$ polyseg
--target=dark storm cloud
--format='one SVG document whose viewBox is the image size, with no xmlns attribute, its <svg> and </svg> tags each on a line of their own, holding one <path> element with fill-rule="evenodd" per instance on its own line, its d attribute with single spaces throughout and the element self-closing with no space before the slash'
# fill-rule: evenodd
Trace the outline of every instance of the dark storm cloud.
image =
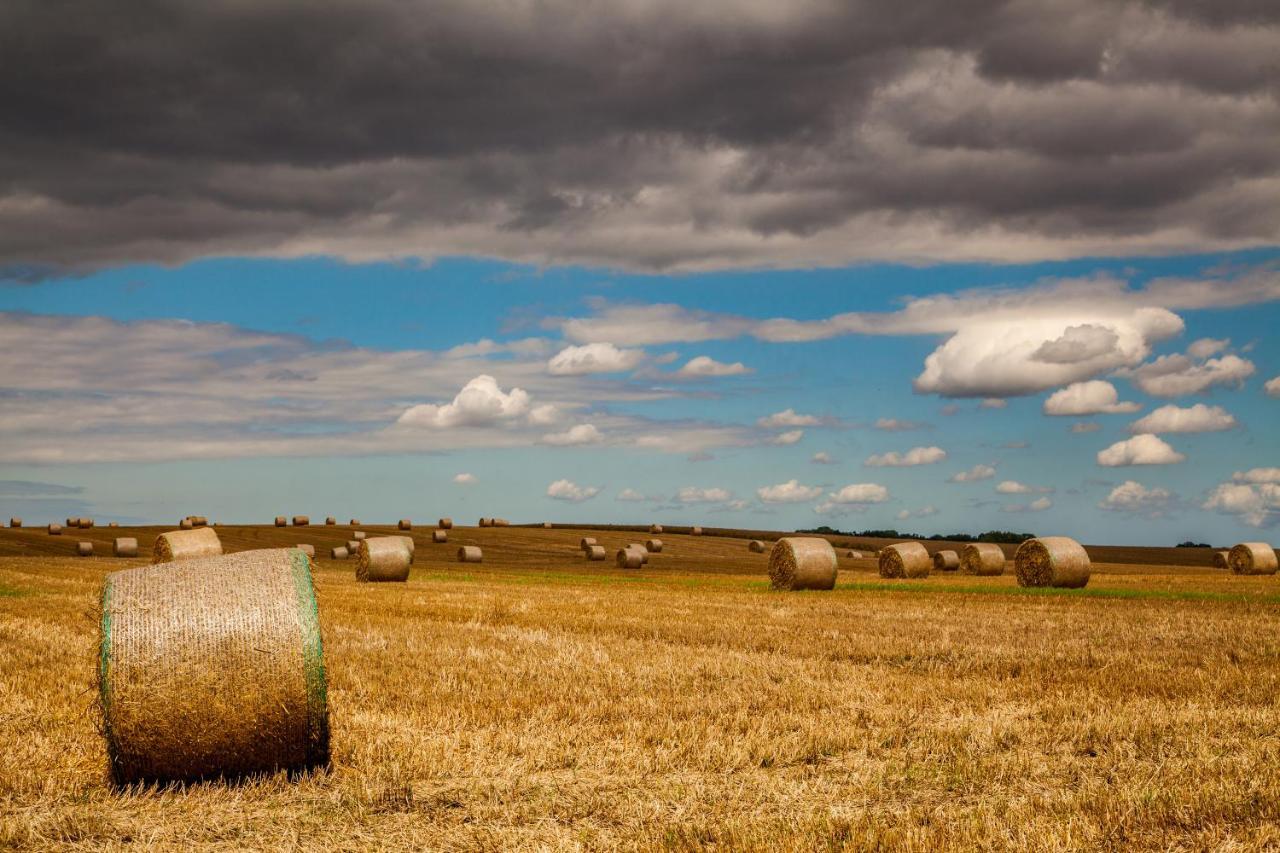
<svg viewBox="0 0 1280 853">
<path fill-rule="evenodd" d="M 1280 175 L 1280 14 L 1267 2 L 957 2 L 885 3 L 648 0 L 591 7 L 567 0 L 494 4 L 380 0 L 90 3 L 10 0 L 0 8 L 0 264 L 15 279 L 134 260 L 179 261 L 203 255 L 330 252 L 358 259 L 472 252 L 533 261 L 601 263 L 643 268 L 847 262 L 866 258 L 1019 258 L 1277 243 Z"/>
</svg>

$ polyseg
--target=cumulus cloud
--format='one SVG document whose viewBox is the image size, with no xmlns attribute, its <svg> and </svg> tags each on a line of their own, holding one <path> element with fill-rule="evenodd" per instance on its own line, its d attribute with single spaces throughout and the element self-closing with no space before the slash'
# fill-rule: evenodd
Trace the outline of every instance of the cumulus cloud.
<svg viewBox="0 0 1280 853">
<path fill-rule="evenodd" d="M 935 446 L 920 446 L 912 448 L 904 453 L 895 451 L 870 455 L 863 464 L 870 467 L 907 467 L 939 463 L 947 458 L 947 451 Z"/>
<path fill-rule="evenodd" d="M 835 460 L 826 451 L 820 451 L 813 454 L 810 461 L 814 464 L 819 464 L 826 465 L 835 464 Z"/>
<path fill-rule="evenodd" d="M 1280 397 L 1280 376 L 1276 376 L 1265 383 L 1264 390 L 1267 395 L 1273 397 Z"/>
<path fill-rule="evenodd" d="M 1016 494 L 1039 493 L 1052 491 L 1052 489 L 1027 485 L 1018 481 L 1008 480 L 1000 482 L 995 488 L 995 492 L 1003 494 Z"/>
<path fill-rule="evenodd" d="M 875 429 L 889 432 L 910 431 L 924 428 L 928 425 L 917 422 L 893 418 L 878 418 L 873 425 Z"/>
<path fill-rule="evenodd" d="M 773 437 L 768 443 L 782 446 L 794 445 L 803 439 L 805 432 L 801 429 L 796 429 L 781 433 Z"/>
<path fill-rule="evenodd" d="M 822 488 L 817 486 L 806 486 L 799 484 L 796 478 L 781 484 L 758 488 L 756 492 L 761 501 L 768 503 L 791 503 L 808 501 L 818 497 L 822 494 Z"/>
<path fill-rule="evenodd" d="M 1280 520 L 1280 484 L 1268 482 L 1254 484 L 1238 483 L 1222 483 L 1212 489 L 1202 506 L 1205 510 L 1214 510 L 1222 514 L 1238 516 L 1244 523 L 1259 528 L 1275 526 Z"/>
<path fill-rule="evenodd" d="M 557 446 L 575 446 L 601 443 L 604 437 L 594 424 L 588 423 L 576 425 L 563 432 L 559 433 L 544 435 L 542 441 L 546 444 Z"/>
<path fill-rule="evenodd" d="M 1046 415 L 1057 416 L 1076 416 L 1106 413 L 1108 414 L 1131 413 L 1138 411 L 1142 406 L 1133 402 L 1119 402 L 1117 389 L 1111 383 L 1101 380 L 1092 380 L 1072 384 L 1052 394 L 1044 403 L 1043 410 Z"/>
<path fill-rule="evenodd" d="M 1133 433 L 1195 433 L 1221 431 L 1231 429 L 1237 426 L 1237 420 L 1220 406 L 1211 406 L 1201 403 L 1197 403 L 1189 407 L 1183 408 L 1173 405 L 1162 406 L 1130 425 L 1129 431 Z"/>
<path fill-rule="evenodd" d="M 698 356 L 691 359 L 676 372 L 676 376 L 684 378 L 705 378 L 743 375 L 753 372 L 741 362 L 725 363 L 717 361 L 707 356 Z"/>
<path fill-rule="evenodd" d="M 453 483 L 461 485 L 471 485 L 477 482 L 476 476 L 470 473 L 465 472 L 456 474 L 453 478 Z"/>
<path fill-rule="evenodd" d="M 872 483 L 858 483 L 845 486 L 836 491 L 828 493 L 826 499 L 814 508 L 816 513 L 826 515 L 863 511 L 870 505 L 887 502 L 890 497 L 889 490 L 883 485 Z M 821 489 L 816 489 L 817 493 L 821 493 Z M 813 494 L 807 497 L 817 497 Z M 804 500 L 809 498 L 798 498 Z"/>
<path fill-rule="evenodd" d="M 816 426 L 822 424 L 822 419 L 816 416 L 796 413 L 793 409 L 789 408 L 757 420 L 757 425 L 763 428 L 770 429 L 784 427 L 797 427 Z"/>
<path fill-rule="evenodd" d="M 1127 440 L 1117 442 L 1097 454 L 1097 464 L 1106 467 L 1114 467 L 1136 465 L 1160 465 L 1181 463 L 1186 459 L 1185 455 L 1177 452 L 1168 444 L 1157 436 L 1150 434 L 1138 434 Z"/>
<path fill-rule="evenodd" d="M 989 479 L 994 477 L 996 473 L 995 467 L 985 464 L 978 464 L 965 471 L 958 472 L 949 478 L 949 482 L 963 483 L 966 482 L 974 482 Z"/>
<path fill-rule="evenodd" d="M 518 387 L 504 393 L 493 376 L 482 374 L 469 381 L 450 403 L 442 405 L 430 404 L 418 404 L 404 411 L 398 418 L 398 423 L 408 426 L 418 426 L 436 428 L 447 428 L 461 426 L 491 426 L 516 419 L 528 412 L 530 404 L 530 395 Z"/>
<path fill-rule="evenodd" d="M 1050 509 L 1053 505 L 1052 499 L 1046 497 L 1042 497 L 1025 504 L 1013 504 L 1002 506 L 1001 511 L 1007 513 L 1016 513 L 1039 512 Z"/>
<path fill-rule="evenodd" d="M 560 479 L 550 484 L 546 491 L 546 495 L 553 499 L 577 503 L 593 498 L 599 493 L 599 488 L 581 486 L 568 479 Z"/>
<path fill-rule="evenodd" d="M 643 493 L 631 488 L 624 488 L 615 496 L 615 500 L 623 502 L 643 502 L 649 500 Z"/>
<path fill-rule="evenodd" d="M 1098 503 L 1098 507 L 1104 510 L 1141 515 L 1149 517 L 1160 517 L 1166 513 L 1174 499 L 1174 495 L 1169 491 L 1160 487 L 1148 488 L 1134 480 L 1128 480 L 1113 488 L 1106 498 Z"/>
<path fill-rule="evenodd" d="M 1261 467 L 1242 472 L 1235 472 L 1232 477 L 1233 481 L 1240 483 L 1260 484 L 1267 483 L 1280 484 L 1280 468 L 1272 467 Z"/>
<path fill-rule="evenodd" d="M 1220 358 L 1211 358 L 1201 363 L 1197 363 L 1187 356 L 1175 354 L 1162 356 L 1149 363 L 1137 367 L 1131 373 L 1131 379 L 1135 385 L 1147 394 L 1160 397 L 1173 397 L 1199 393 L 1217 385 L 1238 387 L 1257 370 L 1252 362 L 1235 355 L 1226 355 Z"/>
<path fill-rule="evenodd" d="M 705 488 L 686 486 L 680 489 L 672 500 L 677 503 L 717 503 L 729 501 L 732 497 L 731 491 L 719 487 Z"/>
<path fill-rule="evenodd" d="M 1188 345 L 1186 352 L 1189 357 L 1195 360 L 1202 361 L 1225 350 L 1230 344 L 1230 339 L 1200 338 Z"/>
<path fill-rule="evenodd" d="M 547 364 L 548 371 L 553 375 L 562 376 L 623 372 L 634 369 L 644 357 L 643 351 L 636 349 L 621 349 L 611 343 L 596 342 L 582 345 L 566 347 L 550 359 Z"/>
</svg>

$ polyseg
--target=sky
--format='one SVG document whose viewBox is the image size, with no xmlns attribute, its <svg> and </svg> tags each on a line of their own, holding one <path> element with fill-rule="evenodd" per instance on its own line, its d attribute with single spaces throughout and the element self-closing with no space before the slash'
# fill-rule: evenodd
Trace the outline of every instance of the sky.
<svg viewBox="0 0 1280 853">
<path fill-rule="evenodd" d="M 925 534 L 1010 529 L 1104 544 L 1273 539 L 1280 510 L 1280 186 L 1280 8 L 1265 2 L 935 2 L 899 9 L 868 3 L 663 2 L 563 3 L 281 2 L 54 4 L 18 1 L 0 9 L 0 512 L 37 524 L 71 515 L 161 523 L 194 513 L 225 522 L 261 522 L 284 513 L 373 519 L 502 516 L 514 521 L 661 522 L 756 528 L 896 528 Z"/>
</svg>

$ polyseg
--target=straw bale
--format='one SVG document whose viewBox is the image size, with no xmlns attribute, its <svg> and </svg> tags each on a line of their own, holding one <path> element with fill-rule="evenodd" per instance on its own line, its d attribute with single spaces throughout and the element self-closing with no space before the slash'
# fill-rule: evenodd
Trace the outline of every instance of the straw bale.
<svg viewBox="0 0 1280 853">
<path fill-rule="evenodd" d="M 81 541 L 77 543 L 77 555 L 81 557 L 88 557 L 93 555 L 93 543 L 90 541 Z"/>
<path fill-rule="evenodd" d="M 1270 575 L 1276 573 L 1278 563 L 1276 553 L 1270 544 L 1261 542 L 1249 542 L 1235 545 L 1229 552 L 1228 563 L 1232 571 L 1238 574 L 1259 575 Z"/>
<path fill-rule="evenodd" d="M 63 529 L 62 526 L 56 523 L 50 523 L 47 528 L 48 535 L 61 535 Z"/>
<path fill-rule="evenodd" d="M 663 533 L 663 528 L 661 524 L 654 523 L 650 526 L 649 531 L 652 534 L 659 534 Z"/>
<path fill-rule="evenodd" d="M 880 576 L 887 578 L 923 578 L 929 575 L 932 563 L 926 548 L 918 542 L 904 542 L 887 546 L 880 551 L 878 567 Z"/>
<path fill-rule="evenodd" d="M 960 561 L 959 555 L 953 550 L 940 550 L 933 555 L 933 568 L 939 571 L 955 571 L 959 569 Z"/>
<path fill-rule="evenodd" d="M 185 518 L 180 520 L 179 524 L 179 528 L 183 530 L 187 530 L 194 529 L 194 524 L 190 518 Z"/>
<path fill-rule="evenodd" d="M 649 560 L 649 553 L 642 543 L 629 543 L 624 547 L 628 549 L 635 550 L 641 557 L 642 564 L 647 564 Z"/>
<path fill-rule="evenodd" d="M 1213 557 L 1212 563 L 1214 568 L 1219 569 L 1230 569 L 1229 558 L 1229 551 L 1216 551 Z"/>
<path fill-rule="evenodd" d="M 23 525 L 22 519 L 18 517 L 11 517 L 8 525 L 12 528 L 21 528 Z"/>
<path fill-rule="evenodd" d="M 300 543 L 295 546 L 299 550 L 300 550 L 308 556 L 308 558 L 315 559 L 315 545 Z"/>
<path fill-rule="evenodd" d="M 336 518 L 337 517 L 329 516 L 325 518 L 325 526 L 333 526 L 337 525 Z"/>
<path fill-rule="evenodd" d="M 356 579 L 361 582 L 403 582 L 408 579 L 411 556 L 403 541 L 403 537 L 389 536 L 368 538 L 360 541 Z"/>
<path fill-rule="evenodd" d="M 79 524 L 79 518 L 69 517 L 65 521 L 65 527 L 70 528 L 78 528 Z"/>
<path fill-rule="evenodd" d="M 216 531 L 209 527 L 183 531 L 171 531 L 159 535 L 153 547 L 152 563 L 171 562 L 218 556 L 224 552 Z"/>
<path fill-rule="evenodd" d="M 764 553 L 766 549 L 765 543 L 761 540 L 751 540 L 748 545 L 748 551 L 755 553 Z"/>
<path fill-rule="evenodd" d="M 660 553 L 663 549 L 663 543 L 661 539 L 652 538 L 647 540 L 644 544 L 646 550 L 651 553 Z"/>
<path fill-rule="evenodd" d="M 410 519 L 401 519 L 398 523 L 398 529 L 403 531 L 407 531 L 412 529 L 412 524 Z"/>
<path fill-rule="evenodd" d="M 837 562 L 835 552 L 828 540 L 814 537 L 784 537 L 777 540 L 770 551 L 768 567 L 773 589 L 798 590 L 830 590 L 834 588 L 837 574 Z"/>
<path fill-rule="evenodd" d="M 629 546 L 618 550 L 616 557 L 616 565 L 620 568 L 639 568 L 643 566 L 644 562 L 644 558 L 642 554 L 638 549 Z"/>
<path fill-rule="evenodd" d="M 690 535 L 697 536 L 703 535 L 703 529 L 699 526 L 693 526 L 690 531 Z"/>
<path fill-rule="evenodd" d="M 458 562 L 467 563 L 478 563 L 482 562 L 482 550 L 477 546 L 463 546 L 458 548 L 457 553 L 457 558 Z"/>
<path fill-rule="evenodd" d="M 366 538 L 368 534 L 364 531 L 357 530 L 352 532 L 352 538 L 356 540 L 362 540 Z"/>
<path fill-rule="evenodd" d="M 287 518 L 283 516 L 277 516 L 274 521 L 275 527 L 283 527 L 287 526 Z"/>
<path fill-rule="evenodd" d="M 491 526 L 491 519 L 485 517 L 481 517 L 478 522 L 478 526 L 482 528 Z"/>
<path fill-rule="evenodd" d="M 550 522 L 544 522 L 543 525 L 542 525 L 544 529 L 553 529 L 554 525 Z"/>
<path fill-rule="evenodd" d="M 78 527 L 82 529 L 90 529 L 94 527 L 94 523 L 93 519 L 89 518 L 79 518 L 78 521 Z"/>
<path fill-rule="evenodd" d="M 1003 550 L 997 543 L 968 543 L 962 549 L 960 555 L 960 567 L 963 573 L 982 576 L 997 576 L 1003 574 L 1006 560 Z"/>
<path fill-rule="evenodd" d="M 598 544 L 596 539 L 593 537 L 581 537 L 579 546 L 581 550 L 586 550 L 592 546 Z"/>
<path fill-rule="evenodd" d="M 361 524 L 360 520 L 352 517 L 349 521 L 349 526 L 358 526 Z"/>
<path fill-rule="evenodd" d="M 347 547 L 342 546 L 331 548 L 330 555 L 331 559 L 340 560 L 344 560 L 348 558 L 350 553 Z"/>
<path fill-rule="evenodd" d="M 363 541 L 363 537 L 359 538 L 354 538 L 346 542 L 346 547 L 349 553 L 353 555 L 359 551 L 361 541 Z"/>
<path fill-rule="evenodd" d="M 443 530 L 448 530 L 453 528 L 453 521 L 450 517 L 439 518 L 437 528 Z"/>
<path fill-rule="evenodd" d="M 603 546 L 597 545 L 591 545 L 584 549 L 584 555 L 588 561 L 604 561 L 607 556 L 606 550 Z"/>
<path fill-rule="evenodd" d="M 432 532 L 432 539 L 433 543 L 446 543 L 448 540 L 448 531 L 443 529 L 437 529 Z"/>
<path fill-rule="evenodd" d="M 152 566 L 113 572 L 103 584 L 99 656 L 99 695 L 111 775 L 116 784 L 228 779 L 281 770 L 300 771 L 329 765 L 329 729 L 327 691 L 319 622 L 309 559 L 297 549 L 273 549 L 189 561 L 173 566 Z"/>
<path fill-rule="evenodd" d="M 860 551 L 850 550 L 846 552 L 846 558 L 853 559 L 862 559 L 863 555 Z"/>
<path fill-rule="evenodd" d="M 1067 537 L 1044 537 L 1025 541 L 1018 548 L 1013 559 L 1019 586 L 1079 588 L 1086 585 L 1090 576 L 1090 559 L 1085 549 L 1076 541 Z"/>
<path fill-rule="evenodd" d="M 297 515 L 292 518 L 292 526 L 310 526 L 309 516 L 303 515 Z"/>
<path fill-rule="evenodd" d="M 108 525 L 109 528 L 118 528 L 119 526 L 118 522 L 110 522 Z"/>
<path fill-rule="evenodd" d="M 138 543 L 136 538 L 132 537 L 117 537 L 113 543 L 113 556 L 120 558 L 133 558 L 138 556 Z"/>
<path fill-rule="evenodd" d="M 506 519 L 502 518 L 492 518 L 492 526 L 505 527 L 510 526 L 510 522 Z"/>
<path fill-rule="evenodd" d="M 408 552 L 410 557 L 410 563 L 414 563 L 415 553 L 415 542 L 412 536 L 402 536 L 404 535 L 391 537 L 400 540 Z"/>
</svg>

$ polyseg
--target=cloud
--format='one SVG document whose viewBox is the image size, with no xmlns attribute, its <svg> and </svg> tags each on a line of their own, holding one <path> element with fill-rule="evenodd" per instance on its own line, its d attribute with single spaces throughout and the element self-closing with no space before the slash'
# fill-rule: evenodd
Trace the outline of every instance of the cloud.
<svg viewBox="0 0 1280 853">
<path fill-rule="evenodd" d="M 651 500 L 642 493 L 634 489 L 628 488 L 623 488 L 615 497 L 615 501 L 628 502 L 642 502 Z"/>
<path fill-rule="evenodd" d="M 1149 434 L 1138 434 L 1127 440 L 1118 442 L 1097 453 L 1097 464 L 1106 467 L 1112 467 L 1136 465 L 1160 465 L 1181 463 L 1186 459 L 1185 455 L 1177 452 L 1169 445 L 1157 436 Z"/>
<path fill-rule="evenodd" d="M 564 432 L 544 435 L 542 439 L 543 443 L 556 446 L 576 446 L 601 443 L 604 439 L 603 435 L 592 423 L 577 424 Z"/>
<path fill-rule="evenodd" d="M 1142 408 L 1139 404 L 1132 402 L 1119 402 L 1117 389 L 1111 383 L 1101 380 L 1092 380 L 1072 384 L 1052 394 L 1043 404 L 1043 411 L 1046 415 L 1057 416 L 1078 416 L 1105 413 L 1109 414 L 1132 413 Z"/>
<path fill-rule="evenodd" d="M 604 340 L 614 341 L 625 346 L 639 346 L 681 342 L 695 343 L 702 341 L 737 337 L 747 332 L 753 324 L 749 319 L 700 311 L 669 303 L 641 305 L 599 305 L 598 313 L 588 317 L 563 318 L 548 320 L 549 326 L 558 327 L 565 338 L 580 343 Z"/>
<path fill-rule="evenodd" d="M 453 483 L 461 485 L 471 485 L 477 482 L 476 476 L 470 473 L 465 472 L 456 474 L 453 478 Z"/>
<path fill-rule="evenodd" d="M 644 357 L 643 350 L 633 350 L 621 349 L 610 343 L 596 343 L 566 347 L 550 359 L 547 364 L 548 373 L 559 376 L 571 376 L 588 374 L 625 372 L 634 369 Z"/>
<path fill-rule="evenodd" d="M 814 464 L 819 464 L 826 465 L 835 464 L 836 461 L 826 451 L 820 451 L 813 454 L 810 461 Z"/>
<path fill-rule="evenodd" d="M 548 426 L 554 423 L 560 419 L 561 413 L 555 405 L 551 404 L 540 404 L 532 408 L 529 413 L 528 418 L 529 423 L 534 426 Z"/>
<path fill-rule="evenodd" d="M 786 446 L 795 444 L 804 438 L 804 430 L 800 429 L 796 429 L 782 433 L 770 439 L 769 444 Z"/>
<path fill-rule="evenodd" d="M 1018 513 L 1041 512 L 1050 509 L 1053 505 L 1052 499 L 1046 497 L 1042 497 L 1025 504 L 1013 504 L 1002 506 L 1001 511 L 1007 513 Z"/>
<path fill-rule="evenodd" d="M 821 418 L 812 415 L 798 414 L 793 409 L 789 408 L 757 420 L 757 425 L 766 429 L 785 427 L 795 427 L 818 426 L 823 422 Z"/>
<path fill-rule="evenodd" d="M 1261 467 L 1242 472 L 1235 472 L 1232 477 L 1233 481 L 1239 483 L 1261 484 L 1265 483 L 1280 484 L 1280 468 L 1272 467 Z"/>
<path fill-rule="evenodd" d="M 404 411 L 397 420 L 400 425 L 439 428 L 463 426 L 490 426 L 509 421 L 524 415 L 530 408 L 530 396 L 522 389 L 512 388 L 510 392 L 503 392 L 493 376 L 482 374 L 470 380 L 450 403 L 445 405 L 425 404 L 416 405 Z"/>
<path fill-rule="evenodd" d="M 1280 376 L 1276 376 L 1265 383 L 1264 390 L 1267 395 L 1273 397 L 1280 397 Z"/>
<path fill-rule="evenodd" d="M 758 488 L 757 495 L 765 503 L 791 503 L 808 501 L 818 497 L 822 494 L 822 488 L 817 486 L 810 487 L 799 484 L 797 480 L 793 479 L 788 482 L 776 485 Z"/>
<path fill-rule="evenodd" d="M 914 510 L 903 509 L 896 514 L 897 520 L 907 520 L 913 518 L 929 517 L 938 514 L 939 510 L 933 505 L 927 505 L 918 509 Z"/>
<path fill-rule="evenodd" d="M 1245 524 L 1260 528 L 1275 526 L 1280 520 L 1280 484 L 1267 482 L 1255 484 L 1231 483 L 1218 484 L 1209 494 L 1202 506 L 1204 510 L 1214 510 L 1222 514 L 1238 516 Z"/>
<path fill-rule="evenodd" d="M 1226 355 L 1220 358 L 1212 358 L 1198 364 L 1186 356 L 1175 354 L 1160 357 L 1131 371 L 1131 379 L 1136 386 L 1146 393 L 1158 397 L 1170 397 L 1183 396 L 1200 392 L 1217 385 L 1239 386 L 1257 370 L 1252 362 L 1234 355 Z"/>
<path fill-rule="evenodd" d="M 1164 515 L 1174 500 L 1174 495 L 1164 488 L 1148 488 L 1133 480 L 1128 480 L 1113 488 L 1106 498 L 1096 505 L 1103 510 L 1141 515 L 1154 518 Z"/>
<path fill-rule="evenodd" d="M 892 418 L 878 418 L 873 427 L 878 430 L 893 432 L 919 430 L 927 427 L 928 425 L 917 422 Z"/>
<path fill-rule="evenodd" d="M 1004 399 L 996 397 L 989 397 L 982 400 L 979 406 L 980 409 L 998 410 L 1007 408 L 1008 402 Z"/>
<path fill-rule="evenodd" d="M 1230 339 L 1223 339 L 1201 338 L 1191 343 L 1186 350 L 1188 356 L 1193 359 L 1199 361 L 1205 360 L 1227 348 L 1230 344 Z"/>
<path fill-rule="evenodd" d="M 895 451 L 869 456 L 863 464 L 870 467 L 906 467 L 939 463 L 947 458 L 947 454 L 945 450 L 935 446 L 925 447 L 921 446 L 912 448 L 904 453 Z"/>
<path fill-rule="evenodd" d="M 697 356 L 689 361 L 676 372 L 676 376 L 687 378 L 725 377 L 749 374 L 753 372 L 741 362 L 725 363 L 717 361 L 707 356 Z"/>
<path fill-rule="evenodd" d="M 1195 433 L 1221 431 L 1231 429 L 1237 426 L 1237 420 L 1222 408 L 1201 403 L 1197 403 L 1184 409 L 1174 405 L 1167 405 L 1156 409 L 1129 426 L 1130 433 Z"/>
<path fill-rule="evenodd" d="M 702 488 L 690 486 L 681 488 L 673 498 L 674 502 L 683 504 L 692 503 L 716 503 L 729 501 L 732 497 L 732 493 L 725 489 L 717 487 L 711 488 Z"/>
<path fill-rule="evenodd" d="M 978 464 L 966 471 L 958 472 L 950 477 L 947 481 L 959 483 L 980 481 L 992 478 L 997 474 L 995 467 L 985 464 Z"/>
<path fill-rule="evenodd" d="M 885 486 L 873 483 L 848 484 L 834 492 L 829 493 L 826 500 L 815 506 L 814 511 L 822 516 L 852 512 L 862 512 L 870 505 L 888 502 L 891 493 Z M 814 493 L 808 497 L 817 497 Z M 810 498 L 798 498 L 799 501 Z M 820 493 L 821 489 L 815 490 Z"/>
<path fill-rule="evenodd" d="M 553 499 L 577 503 L 585 501 L 596 496 L 599 492 L 598 487 L 587 487 L 581 486 L 567 479 L 560 479 L 550 484 L 546 491 L 546 495 Z"/>
<path fill-rule="evenodd" d="M 1071 425 L 1070 432 L 1074 434 L 1084 434 L 1096 432 L 1101 429 L 1101 424 L 1094 422 L 1076 422 Z"/>
<path fill-rule="evenodd" d="M 1019 482 L 1010 480 L 1000 482 L 995 488 L 995 492 L 1003 494 L 1020 494 L 1029 493 L 1039 490 Z"/>
</svg>

